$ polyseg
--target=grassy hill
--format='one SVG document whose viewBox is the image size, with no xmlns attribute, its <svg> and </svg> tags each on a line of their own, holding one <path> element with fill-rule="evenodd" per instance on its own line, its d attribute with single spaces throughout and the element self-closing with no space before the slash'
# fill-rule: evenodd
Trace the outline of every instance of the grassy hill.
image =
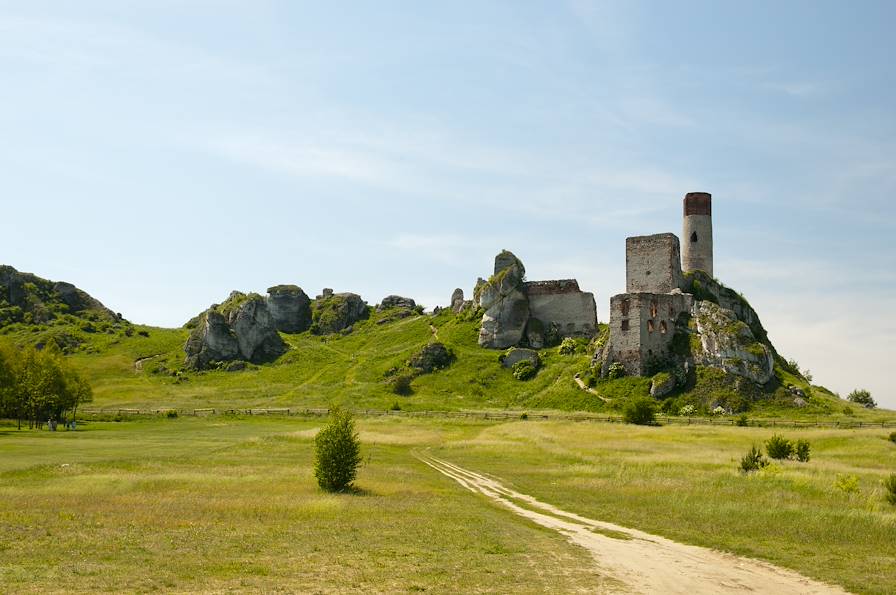
<svg viewBox="0 0 896 595">
<path fill-rule="evenodd" d="M 650 379 L 638 378 L 592 381 L 596 394 L 584 391 L 574 382 L 575 373 L 590 380 L 593 345 L 581 345 L 574 355 L 560 355 L 556 347 L 539 350 L 543 364 L 535 379 L 520 382 L 498 362 L 501 352 L 480 348 L 477 343 L 479 321 L 475 314 L 444 311 L 435 316 L 419 315 L 398 319 L 393 311 L 372 312 L 369 320 L 356 323 L 352 333 L 317 336 L 309 332 L 282 335 L 290 350 L 275 362 L 234 372 L 219 370 L 199 372 L 185 370 L 183 346 L 190 330 L 148 327 L 120 321 L 89 324 L 63 316 L 41 325 L 17 323 L 0 328 L 0 338 L 19 344 L 43 344 L 52 338 L 64 346 L 72 361 L 86 373 L 94 388 L 95 407 L 156 409 L 302 407 L 326 407 L 337 403 L 353 408 L 387 409 L 396 406 L 404 410 L 527 409 L 618 412 L 628 398 L 649 394 Z M 778 381 L 763 389 L 736 387 L 732 379 L 711 369 L 700 370 L 694 382 L 667 399 L 665 410 L 675 415 L 682 404 L 694 403 L 696 411 L 706 413 L 718 402 L 738 402 L 753 415 L 816 416 L 821 415 L 854 419 L 876 419 L 890 412 L 870 411 L 844 402 L 822 387 L 811 387 L 805 379 L 778 366 Z M 388 373 L 402 366 L 429 342 L 438 340 L 454 352 L 455 360 L 447 369 L 415 377 L 409 397 L 393 394 Z M 807 393 L 807 406 L 794 410 L 791 396 L 780 388 L 788 383 L 799 387 Z"/>
</svg>

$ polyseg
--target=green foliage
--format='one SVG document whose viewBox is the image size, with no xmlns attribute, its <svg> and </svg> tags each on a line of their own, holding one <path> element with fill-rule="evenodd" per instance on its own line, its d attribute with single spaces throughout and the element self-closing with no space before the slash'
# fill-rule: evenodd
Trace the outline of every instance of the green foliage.
<svg viewBox="0 0 896 595">
<path fill-rule="evenodd" d="M 522 360 L 515 363 L 512 367 L 512 373 L 514 378 L 521 381 L 526 381 L 535 377 L 538 371 L 537 367 L 529 360 Z"/>
<path fill-rule="evenodd" d="M 170 419 L 174 419 L 178 418 L 178 414 L 177 410 L 171 409 L 166 411 L 165 416 Z"/>
<path fill-rule="evenodd" d="M 855 389 L 847 397 L 848 401 L 858 404 L 869 409 L 873 409 L 877 406 L 869 391 L 865 389 Z"/>
<path fill-rule="evenodd" d="M 29 346 L 18 350 L 0 346 L 0 416 L 28 421 L 31 428 L 46 421 L 63 422 L 74 415 L 80 404 L 92 401 L 92 387 L 63 357 L 57 344 L 50 340 L 42 351 Z"/>
<path fill-rule="evenodd" d="M 735 425 L 739 427 L 747 427 L 749 424 L 748 418 L 746 414 L 742 414 L 736 418 Z"/>
<path fill-rule="evenodd" d="M 409 360 L 408 365 L 422 373 L 430 373 L 447 367 L 454 361 L 455 357 L 454 353 L 442 343 L 438 342 L 434 342 L 428 344 L 419 351 Z"/>
<path fill-rule="evenodd" d="M 894 431 L 889 434 L 888 439 L 895 444 L 896 444 L 896 431 Z"/>
<path fill-rule="evenodd" d="M 686 416 L 688 417 L 693 416 L 697 413 L 696 406 L 689 404 L 681 407 L 678 412 L 678 416 Z"/>
<path fill-rule="evenodd" d="M 395 394 L 402 396 L 410 396 L 413 392 L 412 383 L 414 376 L 410 374 L 401 374 L 393 377 L 389 382 L 391 391 Z"/>
<path fill-rule="evenodd" d="M 625 368 L 623 364 L 619 362 L 614 362 L 609 366 L 607 378 L 611 379 L 618 379 L 624 377 L 626 373 Z"/>
<path fill-rule="evenodd" d="M 834 485 L 838 489 L 848 494 L 857 493 L 859 492 L 859 478 L 855 475 L 845 475 L 838 474 Z"/>
<path fill-rule="evenodd" d="M 588 347 L 588 341 L 584 339 L 578 339 L 571 337 L 567 337 L 560 342 L 560 347 L 557 348 L 557 352 L 561 355 L 574 355 L 578 353 L 584 353 Z"/>
<path fill-rule="evenodd" d="M 389 409 L 392 411 L 400 411 L 403 409 L 398 401 L 394 401 L 396 402 L 393 402 Z"/>
<path fill-rule="evenodd" d="M 332 410 L 330 422 L 315 436 L 315 453 L 314 474 L 319 486 L 324 490 L 334 492 L 343 491 L 350 487 L 356 476 L 361 460 L 359 435 L 355 432 L 354 421 L 350 413 L 337 407 Z"/>
<path fill-rule="evenodd" d="M 844 415 L 849 416 L 854 416 L 855 414 L 853 410 L 853 409 L 848 406 L 844 406 L 842 411 Z"/>
<path fill-rule="evenodd" d="M 740 464 L 740 470 L 745 473 L 756 471 L 769 465 L 769 461 L 764 457 L 761 449 L 754 444 L 751 448 L 742 458 Z"/>
<path fill-rule="evenodd" d="M 775 434 L 766 441 L 765 445 L 769 457 L 780 460 L 789 458 L 793 453 L 794 449 L 794 445 L 788 440 L 779 435 Z"/>
<path fill-rule="evenodd" d="M 891 504 L 896 506 L 896 473 L 893 473 L 887 478 L 882 482 L 886 491 L 885 496 L 886 501 Z"/>
<path fill-rule="evenodd" d="M 655 400 L 649 397 L 642 397 L 632 399 L 623 406 L 623 418 L 626 423 L 641 425 L 655 425 L 656 421 L 656 404 Z"/>
<path fill-rule="evenodd" d="M 794 444 L 794 450 L 793 454 L 796 459 L 801 462 L 808 462 L 810 459 L 810 444 L 807 440 L 799 439 Z"/>
</svg>

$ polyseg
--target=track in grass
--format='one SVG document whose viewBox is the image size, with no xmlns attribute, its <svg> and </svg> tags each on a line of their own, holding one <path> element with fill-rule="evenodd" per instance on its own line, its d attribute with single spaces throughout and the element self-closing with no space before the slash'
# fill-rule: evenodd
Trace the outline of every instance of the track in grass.
<svg viewBox="0 0 896 595">
<path fill-rule="evenodd" d="M 624 585 L 619 592 L 676 593 L 692 595 L 753 592 L 763 593 L 836 594 L 847 593 L 843 589 L 812 580 L 797 573 L 763 562 L 700 547 L 682 544 L 665 538 L 610 523 L 590 519 L 568 512 L 506 487 L 498 481 L 428 455 L 417 455 L 422 462 L 473 492 L 482 494 L 513 512 L 542 526 L 563 534 L 570 542 L 585 548 L 592 554 L 602 573 Z"/>
</svg>

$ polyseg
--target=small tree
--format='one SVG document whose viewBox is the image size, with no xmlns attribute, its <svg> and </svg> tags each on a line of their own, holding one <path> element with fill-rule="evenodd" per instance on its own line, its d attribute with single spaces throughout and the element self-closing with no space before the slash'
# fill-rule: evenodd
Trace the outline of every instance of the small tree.
<svg viewBox="0 0 896 595">
<path fill-rule="evenodd" d="M 640 425 L 655 425 L 656 403 L 652 398 L 644 397 L 639 397 L 631 400 L 626 404 L 623 410 L 623 414 L 624 420 L 628 423 Z"/>
<path fill-rule="evenodd" d="M 342 491 L 350 487 L 356 476 L 358 467 L 361 461 L 360 448 L 360 441 L 354 427 L 354 421 L 350 413 L 337 407 L 331 411 L 331 418 L 329 422 L 315 437 L 316 454 L 314 472 L 319 486 L 324 490 L 333 492 Z"/>
<path fill-rule="evenodd" d="M 794 453 L 794 445 L 788 440 L 776 434 L 766 441 L 766 449 L 768 453 L 768 456 L 774 459 L 787 459 Z"/>
<path fill-rule="evenodd" d="M 741 460 L 740 467 L 742 472 L 747 473 L 761 469 L 769 464 L 768 460 L 763 455 L 761 449 L 754 444 L 748 452 Z"/>
<path fill-rule="evenodd" d="M 847 397 L 848 400 L 869 409 L 872 409 L 876 407 L 876 403 L 867 389 L 855 389 Z"/>
</svg>

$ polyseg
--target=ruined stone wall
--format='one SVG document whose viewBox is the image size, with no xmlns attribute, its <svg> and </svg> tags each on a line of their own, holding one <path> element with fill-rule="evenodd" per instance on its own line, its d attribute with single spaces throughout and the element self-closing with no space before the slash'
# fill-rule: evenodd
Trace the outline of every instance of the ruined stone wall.
<svg viewBox="0 0 896 595">
<path fill-rule="evenodd" d="M 651 360 L 656 357 L 662 357 L 669 351 L 675 331 L 675 321 L 681 313 L 690 311 L 693 303 L 693 296 L 686 294 L 626 293 L 611 297 L 610 326 L 611 345 L 608 363 L 612 360 L 623 364 L 628 375 L 644 375 Z"/>
<path fill-rule="evenodd" d="M 673 234 L 667 233 L 647 236 L 630 237 L 626 239 L 626 292 L 631 293 L 669 293 L 674 289 L 681 289 L 684 285 L 682 273 L 679 239 Z"/>
<path fill-rule="evenodd" d="M 575 293 L 581 291 L 576 279 L 563 279 L 561 280 L 535 281 L 523 283 L 525 292 L 528 296 L 539 295 L 552 295 L 564 293 Z"/>
<path fill-rule="evenodd" d="M 574 280 L 575 290 L 569 290 L 567 285 L 564 289 L 554 292 L 545 291 L 544 285 L 527 284 L 526 291 L 529 302 L 530 317 L 538 320 L 543 324 L 545 329 L 550 328 L 552 324 L 556 326 L 561 337 L 574 337 L 579 336 L 588 337 L 595 336 L 597 327 L 596 305 L 593 293 L 578 291 L 578 285 Z M 533 285 L 538 289 L 531 291 Z"/>
</svg>

